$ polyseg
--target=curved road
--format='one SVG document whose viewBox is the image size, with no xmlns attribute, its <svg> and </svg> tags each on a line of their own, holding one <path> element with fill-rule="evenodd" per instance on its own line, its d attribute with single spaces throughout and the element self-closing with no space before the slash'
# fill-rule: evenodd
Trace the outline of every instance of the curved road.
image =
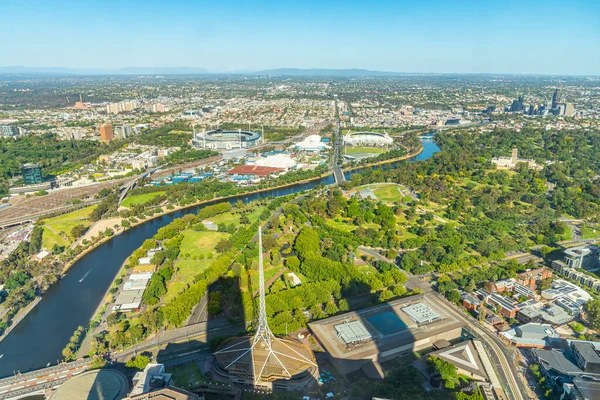
<svg viewBox="0 0 600 400">
<path fill-rule="evenodd" d="M 494 334 L 479 327 L 479 322 L 472 317 L 468 317 L 448 302 L 444 297 L 437 293 L 432 291 L 431 293 L 438 297 L 441 303 L 447 311 L 459 319 L 467 323 L 468 327 L 476 333 L 485 344 L 496 367 L 496 371 L 500 377 L 501 381 L 506 385 L 505 390 L 509 388 L 510 398 L 518 400 L 524 400 L 522 393 L 526 393 L 528 388 L 519 387 L 519 383 L 524 386 L 521 381 L 515 375 L 514 366 L 507 360 L 507 356 L 514 361 L 514 354 L 506 349 L 505 344 L 498 339 Z"/>
</svg>

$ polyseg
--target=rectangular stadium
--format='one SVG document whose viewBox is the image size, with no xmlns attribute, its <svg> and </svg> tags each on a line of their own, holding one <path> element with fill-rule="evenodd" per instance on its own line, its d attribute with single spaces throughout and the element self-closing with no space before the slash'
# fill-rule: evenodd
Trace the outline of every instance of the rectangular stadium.
<svg viewBox="0 0 600 400">
<path fill-rule="evenodd" d="M 408 355 L 415 351 L 431 348 L 435 342 L 441 339 L 452 341 L 460 338 L 464 324 L 448 314 L 435 298 L 427 298 L 423 295 L 416 295 L 357 311 L 346 313 L 310 323 L 309 327 L 315 337 L 327 352 L 331 361 L 340 373 L 346 374 L 362 369 L 369 368 L 381 371 L 380 363 Z"/>
</svg>

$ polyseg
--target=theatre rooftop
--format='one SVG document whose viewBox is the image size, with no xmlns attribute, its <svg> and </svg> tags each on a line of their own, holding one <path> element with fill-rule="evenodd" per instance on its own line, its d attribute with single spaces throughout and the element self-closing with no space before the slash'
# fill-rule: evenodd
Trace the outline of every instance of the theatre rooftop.
<svg viewBox="0 0 600 400">
<path fill-rule="evenodd" d="M 443 339 L 456 342 L 462 336 L 464 323 L 453 318 L 433 296 L 415 295 L 361 310 L 347 313 L 309 323 L 309 327 L 318 341 L 327 352 L 331 361 L 340 372 L 346 374 L 362 369 L 376 370 L 381 371 L 380 363 L 410 354 L 415 351 L 432 348 L 434 342 Z"/>
</svg>

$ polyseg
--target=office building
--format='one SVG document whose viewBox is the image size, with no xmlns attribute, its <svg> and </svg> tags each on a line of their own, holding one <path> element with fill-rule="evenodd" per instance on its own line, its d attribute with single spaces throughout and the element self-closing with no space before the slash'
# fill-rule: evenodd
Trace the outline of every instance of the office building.
<svg viewBox="0 0 600 400">
<path fill-rule="evenodd" d="M 23 135 L 25 134 L 25 130 L 17 126 L 13 125 L 0 125 L 0 136 L 18 136 Z"/>
<path fill-rule="evenodd" d="M 564 258 L 562 262 L 556 260 L 554 263 L 564 264 L 567 268 L 578 269 L 592 269 L 599 265 L 600 250 L 597 246 L 589 245 L 582 246 L 578 246 L 566 249 L 563 252 Z"/>
<path fill-rule="evenodd" d="M 35 185 L 43 183 L 43 179 L 41 167 L 37 164 L 29 163 L 31 164 L 26 164 L 22 167 L 22 171 L 23 179 L 25 185 Z"/>
<path fill-rule="evenodd" d="M 552 99 L 552 109 L 556 109 L 558 106 L 559 101 L 560 103 L 561 97 L 561 90 L 557 88 L 554 93 Z"/>
<path fill-rule="evenodd" d="M 113 139 L 114 139 L 113 128 L 111 124 L 105 124 L 100 127 L 100 133 L 102 141 L 107 142 Z"/>
<path fill-rule="evenodd" d="M 570 349 L 577 365 L 583 371 L 587 373 L 600 374 L 600 357 L 594 345 L 588 342 L 578 341 L 572 341 Z"/>
<path fill-rule="evenodd" d="M 522 112 L 525 110 L 524 99 L 523 95 L 520 95 L 518 99 L 514 100 L 511 106 L 509 111 L 512 112 Z"/>
<path fill-rule="evenodd" d="M 114 136 L 119 139 L 124 139 L 130 136 L 134 135 L 135 132 L 132 126 L 128 125 L 123 125 L 121 126 L 116 126 L 114 130 Z"/>
</svg>

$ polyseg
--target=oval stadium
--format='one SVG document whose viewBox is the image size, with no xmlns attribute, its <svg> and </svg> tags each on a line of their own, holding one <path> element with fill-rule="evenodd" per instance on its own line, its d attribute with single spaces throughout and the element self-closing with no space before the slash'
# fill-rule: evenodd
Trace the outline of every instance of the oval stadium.
<svg viewBox="0 0 600 400">
<path fill-rule="evenodd" d="M 375 132 L 365 132 L 358 132 L 350 133 L 346 134 L 343 138 L 344 144 L 348 146 L 354 146 L 377 147 L 388 147 L 393 145 L 393 139 L 388 134 Z"/>
<path fill-rule="evenodd" d="M 258 132 L 239 130 L 235 131 L 223 130 L 219 129 L 217 130 L 206 131 L 199 133 L 193 135 L 192 144 L 195 148 L 203 149 L 226 150 L 241 148 L 249 148 L 255 146 L 259 141 L 262 133 Z"/>
</svg>

